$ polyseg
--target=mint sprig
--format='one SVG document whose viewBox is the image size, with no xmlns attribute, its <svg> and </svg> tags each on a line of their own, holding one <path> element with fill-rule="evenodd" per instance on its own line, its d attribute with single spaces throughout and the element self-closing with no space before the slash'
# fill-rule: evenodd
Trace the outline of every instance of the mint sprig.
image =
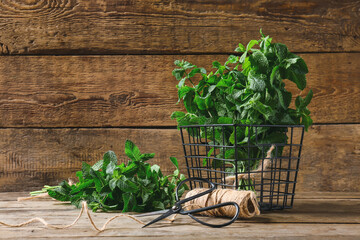
<svg viewBox="0 0 360 240">
<path fill-rule="evenodd" d="M 69 201 L 77 207 L 81 207 L 81 201 L 87 201 L 89 207 L 94 211 L 100 210 L 104 211 L 121 210 L 125 212 L 131 211 L 136 212 L 143 212 L 159 210 L 171 207 L 175 202 L 175 190 L 177 185 L 180 181 L 185 179 L 184 175 L 179 173 L 179 166 L 176 158 L 172 157 L 170 159 L 176 169 L 173 174 L 167 175 L 163 175 L 158 165 L 151 165 L 147 161 L 155 157 L 155 153 L 148 153 L 142 154 L 137 146 L 128 139 L 125 144 L 125 153 L 129 158 L 129 162 L 118 164 L 118 158 L 113 151 L 109 151 L 104 154 L 103 158 L 92 166 L 83 162 L 81 171 L 77 171 L 78 182 L 72 186 L 66 181 L 61 182 L 59 186 L 53 187 L 46 187 L 41 191 L 36 191 L 31 195 L 35 195 L 45 191 L 53 198 L 60 201 Z M 178 193 L 182 194 L 187 189 L 187 185 L 183 185 Z"/>
</svg>

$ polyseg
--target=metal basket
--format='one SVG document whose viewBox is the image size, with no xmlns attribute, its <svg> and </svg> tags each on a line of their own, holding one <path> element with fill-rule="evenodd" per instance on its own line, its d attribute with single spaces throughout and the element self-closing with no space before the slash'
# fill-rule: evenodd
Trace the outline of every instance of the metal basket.
<svg viewBox="0 0 360 240">
<path fill-rule="evenodd" d="M 258 198 L 261 210 L 271 210 L 292 208 L 295 194 L 295 190 L 304 133 L 304 127 L 301 125 L 250 125 L 228 124 L 216 124 L 212 125 L 197 125 L 181 126 L 180 130 L 187 168 L 188 176 L 205 178 L 216 184 L 218 188 L 225 188 L 241 190 L 251 190 L 255 192 Z M 190 188 L 205 187 L 203 183 L 195 182 L 190 182 Z"/>
</svg>

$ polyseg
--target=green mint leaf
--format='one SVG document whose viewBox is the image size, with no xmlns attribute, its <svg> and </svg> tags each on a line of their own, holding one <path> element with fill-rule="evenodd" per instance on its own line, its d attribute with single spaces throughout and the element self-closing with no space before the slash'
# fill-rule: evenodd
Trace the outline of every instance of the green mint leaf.
<svg viewBox="0 0 360 240">
<path fill-rule="evenodd" d="M 101 192 L 103 185 L 100 179 L 94 179 L 95 187 L 96 190 L 99 194 Z"/>
<path fill-rule="evenodd" d="M 281 77 L 280 72 L 279 70 L 280 66 L 275 66 L 272 70 L 270 77 L 270 82 L 271 86 L 274 86 L 275 82 L 276 84 L 277 82 L 282 80 Z"/>
<path fill-rule="evenodd" d="M 313 121 L 310 116 L 302 116 L 302 120 L 301 124 L 303 124 L 305 128 L 305 131 L 308 131 L 309 126 L 311 126 L 313 122 Z"/>
<path fill-rule="evenodd" d="M 72 190 L 72 189 L 68 182 L 64 180 L 65 181 L 62 181 L 59 185 L 62 189 L 63 190 L 66 192 L 68 192 Z"/>
<path fill-rule="evenodd" d="M 241 56 L 239 60 L 240 63 L 244 63 L 246 59 L 247 55 L 248 52 L 246 50 Z M 243 64 L 243 68 L 244 70 L 244 66 Z"/>
<path fill-rule="evenodd" d="M 275 88 L 276 91 L 278 95 L 279 102 L 283 109 L 287 109 L 287 107 L 284 100 L 282 92 L 280 89 Z"/>
<path fill-rule="evenodd" d="M 185 73 L 185 70 L 183 69 L 175 69 L 172 71 L 172 75 L 178 80 L 182 79 Z"/>
<path fill-rule="evenodd" d="M 213 154 L 215 150 L 215 148 L 211 148 L 208 153 L 207 156 L 210 157 L 211 157 L 212 153 Z"/>
<path fill-rule="evenodd" d="M 189 113 L 195 113 L 197 110 L 196 104 L 194 100 L 195 92 L 189 92 L 184 98 L 184 105 L 186 109 Z"/>
<path fill-rule="evenodd" d="M 162 202 L 158 201 L 154 201 L 152 205 L 153 205 L 154 209 L 160 210 L 164 210 L 165 208 L 164 204 Z"/>
<path fill-rule="evenodd" d="M 156 153 L 144 153 L 146 154 L 141 154 L 140 159 L 140 160 L 144 162 L 149 160 L 153 158 L 154 158 L 155 154 Z"/>
<path fill-rule="evenodd" d="M 178 163 L 177 158 L 174 157 L 170 157 L 170 158 L 171 161 L 178 170 L 179 166 Z"/>
<path fill-rule="evenodd" d="M 295 69 L 296 72 L 300 74 L 306 74 L 308 73 L 308 69 L 306 64 L 304 60 L 300 57 L 292 53 L 289 53 L 288 55 L 288 59 L 286 59 L 284 60 L 286 64 L 285 65 L 286 68 L 291 68 Z"/>
<path fill-rule="evenodd" d="M 219 87 L 224 87 L 226 88 L 231 86 L 235 83 L 234 82 L 228 79 L 224 79 L 224 78 L 220 80 L 217 84 L 218 85 L 214 85 L 212 86 Z"/>
<path fill-rule="evenodd" d="M 90 174 L 94 180 L 97 179 L 103 183 L 105 183 L 105 180 L 103 176 L 104 173 L 99 171 L 97 171 L 91 168 L 90 170 Z"/>
<path fill-rule="evenodd" d="M 211 148 L 207 154 L 207 157 L 211 157 L 211 156 L 213 153 L 215 149 L 213 148 Z M 206 166 L 208 162 L 208 159 L 204 158 L 203 159 L 203 163 L 202 161 L 203 166 Z"/>
<path fill-rule="evenodd" d="M 252 66 L 255 71 L 259 71 L 261 73 L 267 73 L 267 72 L 269 68 L 269 63 L 266 57 L 262 52 L 258 51 L 255 51 L 249 58 L 250 62 Z"/>
<path fill-rule="evenodd" d="M 235 159 L 235 149 L 228 149 L 230 150 L 226 150 L 224 155 L 223 158 L 228 159 Z"/>
<path fill-rule="evenodd" d="M 190 78 L 194 76 L 195 74 L 199 73 L 206 74 L 206 70 L 203 68 L 194 68 L 194 70 L 193 68 L 189 74 L 188 73 L 188 78 Z"/>
<path fill-rule="evenodd" d="M 123 209 L 122 212 L 128 212 L 131 205 L 131 201 L 133 198 L 132 194 L 130 193 L 126 193 L 122 194 L 122 199 L 124 203 Z"/>
<path fill-rule="evenodd" d="M 112 191 L 114 191 L 115 187 L 116 189 L 118 179 L 113 178 L 113 180 L 112 178 L 109 182 L 109 186 Z"/>
<path fill-rule="evenodd" d="M 101 160 L 97 162 L 91 167 L 91 168 L 96 171 L 100 170 L 103 166 L 103 162 L 105 161 Z"/>
<path fill-rule="evenodd" d="M 285 67 L 286 69 L 297 63 L 297 61 L 301 58 L 296 57 L 294 58 L 289 58 L 284 60 L 285 62 Z"/>
<path fill-rule="evenodd" d="M 226 65 L 230 64 L 234 64 L 238 62 L 239 61 L 239 57 L 234 55 L 230 55 L 227 60 L 225 64 Z"/>
<path fill-rule="evenodd" d="M 82 175 L 84 178 L 88 178 L 90 176 L 90 172 L 91 166 L 85 162 L 82 162 Z"/>
<path fill-rule="evenodd" d="M 125 177 L 123 177 L 117 181 L 117 187 L 124 192 L 127 192 L 136 193 L 139 189 L 137 185 Z"/>
<path fill-rule="evenodd" d="M 185 113 L 180 111 L 174 111 L 171 116 L 171 119 L 183 118 L 185 115 Z"/>
<path fill-rule="evenodd" d="M 251 72 L 250 70 L 248 77 L 249 87 L 251 90 L 261 92 L 265 90 L 266 85 L 265 83 L 266 79 L 266 75 L 257 73 L 256 72 L 252 70 Z"/>
<path fill-rule="evenodd" d="M 181 61 L 179 60 L 175 60 L 174 62 L 174 66 L 175 65 L 179 67 L 183 66 L 181 65 Z"/>
<path fill-rule="evenodd" d="M 161 172 L 160 171 L 160 166 L 159 166 L 155 164 L 151 166 L 151 171 L 157 173 Z"/>
<path fill-rule="evenodd" d="M 233 119 L 229 117 L 219 117 L 217 123 L 220 124 L 231 124 L 233 123 Z"/>
<path fill-rule="evenodd" d="M 197 105 L 200 110 L 206 110 L 207 108 L 205 101 L 205 99 L 204 99 L 198 95 L 196 95 L 194 101 Z"/>
<path fill-rule="evenodd" d="M 185 70 L 196 67 L 196 66 L 188 62 L 183 60 L 179 61 L 180 60 L 175 60 L 174 63 L 176 66 L 181 68 Z"/>
<path fill-rule="evenodd" d="M 304 105 L 304 100 L 300 97 L 302 96 L 298 96 L 295 101 L 295 104 L 296 108 L 302 108 Z"/>
<path fill-rule="evenodd" d="M 282 93 L 284 102 L 286 108 L 288 108 L 291 102 L 292 98 L 292 93 L 285 90 L 284 89 Z"/>
<path fill-rule="evenodd" d="M 296 58 L 298 60 L 292 64 L 286 63 L 286 69 L 282 70 L 281 74 L 283 78 L 286 78 L 294 82 L 300 90 L 303 90 L 306 86 L 306 79 L 305 74 L 309 73 L 308 72 L 308 69 L 303 59 L 299 57 L 294 54 L 289 54 L 292 58 Z"/>
<path fill-rule="evenodd" d="M 215 149 L 216 148 L 212 147 L 207 154 L 207 157 L 210 157 L 213 153 Z"/>
<path fill-rule="evenodd" d="M 85 182 L 78 185 L 70 192 L 70 194 L 74 194 L 79 192 L 85 189 L 94 184 L 94 180 L 92 179 L 86 181 Z"/>
<path fill-rule="evenodd" d="M 113 151 L 109 151 L 105 153 L 103 157 L 103 164 L 102 169 L 105 170 L 106 170 L 107 166 L 110 162 L 113 162 L 116 166 L 117 162 L 117 157 Z"/>
<path fill-rule="evenodd" d="M 286 77 L 290 80 L 294 82 L 300 90 L 303 90 L 306 86 L 306 79 L 305 74 L 299 73 L 296 69 L 290 68 L 288 69 L 286 69 Z"/>
<path fill-rule="evenodd" d="M 237 49 L 236 47 L 235 52 L 245 52 L 246 50 L 246 48 L 240 43 L 239 42 Z"/>
<path fill-rule="evenodd" d="M 126 140 L 125 147 L 125 154 L 133 161 L 140 161 L 141 154 L 139 149 L 132 141 L 128 140 Z"/>
<path fill-rule="evenodd" d="M 113 162 L 111 162 L 107 165 L 106 170 L 106 174 L 109 175 L 113 175 L 113 173 L 116 167 L 116 164 Z"/>
<path fill-rule="evenodd" d="M 138 164 L 132 163 L 129 164 L 129 165 L 125 167 L 122 171 L 122 174 L 126 176 L 126 177 L 130 177 L 135 175 L 138 171 L 139 167 Z"/>
<path fill-rule="evenodd" d="M 245 60 L 241 62 L 243 62 L 242 67 L 243 71 L 242 72 L 245 76 L 249 76 L 248 75 L 251 70 L 251 63 L 249 59 L 249 57 L 243 59 Z"/>
<path fill-rule="evenodd" d="M 258 42 L 257 40 L 251 40 L 248 44 L 246 48 L 246 51 L 250 51 L 253 46 L 259 43 Z"/>
<path fill-rule="evenodd" d="M 79 182 L 81 182 L 83 181 L 83 175 L 82 171 L 77 171 L 76 174 L 77 178 L 78 176 Z"/>
<path fill-rule="evenodd" d="M 307 95 L 304 100 L 304 104 L 305 106 L 309 105 L 309 104 L 312 99 L 313 95 L 313 91 L 310 89 Z"/>
<path fill-rule="evenodd" d="M 214 61 L 212 64 L 213 68 L 217 68 L 217 69 L 221 67 L 222 66 L 218 61 Z"/>
<path fill-rule="evenodd" d="M 268 119 L 273 116 L 274 113 L 272 108 L 271 107 L 264 104 L 259 101 L 255 101 L 253 104 L 254 109 L 256 110 L 265 116 L 266 119 Z"/>
<path fill-rule="evenodd" d="M 179 89 L 183 88 L 186 80 L 188 78 L 182 78 L 179 82 L 177 86 Z"/>
<path fill-rule="evenodd" d="M 279 60 L 281 61 L 286 58 L 288 54 L 288 50 L 286 46 L 286 45 L 279 43 L 275 43 L 274 46 L 275 53 Z"/>
<path fill-rule="evenodd" d="M 188 87 L 189 86 L 184 86 L 178 89 L 178 97 L 179 101 L 185 97 L 189 92 L 193 92 L 193 93 L 195 92 L 194 88 Z"/>
<path fill-rule="evenodd" d="M 70 199 L 68 195 L 60 193 L 58 190 L 59 189 L 53 189 L 55 190 L 48 189 L 47 192 L 48 193 L 50 197 L 59 201 L 70 201 Z"/>
<path fill-rule="evenodd" d="M 141 194 L 142 202 L 145 204 L 149 199 L 150 194 L 146 192 L 143 192 L 142 196 Z"/>
<path fill-rule="evenodd" d="M 259 31 L 262 38 L 266 37 L 265 36 L 262 31 L 262 29 L 261 27 Z"/>
</svg>

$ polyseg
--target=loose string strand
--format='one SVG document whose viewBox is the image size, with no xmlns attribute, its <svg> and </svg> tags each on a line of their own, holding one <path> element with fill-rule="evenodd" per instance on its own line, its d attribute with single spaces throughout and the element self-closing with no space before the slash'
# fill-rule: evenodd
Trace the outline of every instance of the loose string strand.
<svg viewBox="0 0 360 240">
<path fill-rule="evenodd" d="M 184 209 L 191 209 L 201 208 L 213 205 L 219 204 L 219 203 L 232 201 L 237 203 L 240 208 L 240 217 L 245 218 L 249 218 L 260 214 L 255 194 L 251 191 L 239 191 L 228 189 L 217 189 L 210 193 L 185 203 Z M 78 216 L 71 224 L 63 226 L 54 225 L 50 224 L 42 218 L 38 217 L 33 218 L 25 222 L 18 224 L 10 224 L 0 221 L 0 225 L 8 227 L 22 227 L 35 222 L 40 222 L 46 227 L 54 229 L 65 229 L 74 226 L 79 220 L 85 211 L 92 226 L 96 231 L 101 232 L 105 231 L 109 223 L 120 217 L 127 217 L 145 226 L 145 223 L 137 218 L 136 215 L 120 214 L 112 217 L 105 222 L 101 228 L 97 227 L 93 220 L 87 205 L 86 201 L 82 201 L 82 207 Z M 223 207 L 202 212 L 200 214 L 208 216 L 231 217 L 235 216 L 235 208 L 232 206 L 225 206 Z M 186 198 L 207 190 L 208 189 L 193 189 L 187 193 Z M 172 223 L 179 214 L 175 214 L 170 218 L 163 219 Z M 21 198 L 17 201 L 22 201 L 26 199 Z M 32 198 L 28 198 L 25 200 L 34 199 Z"/>
<path fill-rule="evenodd" d="M 22 223 L 18 224 L 11 224 L 3 222 L 0 221 L 0 225 L 2 225 L 8 227 L 16 228 L 17 227 L 22 227 L 30 224 L 34 222 L 39 222 L 43 224 L 46 227 L 54 229 L 64 229 L 69 228 L 75 225 L 79 220 L 83 214 L 84 210 L 87 215 L 90 222 L 92 226 L 96 231 L 101 232 L 105 231 L 107 228 L 108 224 L 117 218 L 122 217 L 127 217 L 139 223 L 140 224 L 145 225 L 145 223 L 134 216 L 133 215 L 123 214 L 119 214 L 115 216 L 112 217 L 105 222 L 101 228 L 98 228 L 94 222 L 91 215 L 86 202 L 84 200 L 82 203 L 82 207 L 78 216 L 77 217 L 71 224 L 63 226 L 59 226 L 50 224 L 45 220 L 43 218 L 37 217 L 31 219 Z M 167 218 L 163 219 L 173 223 L 177 215 L 175 215 L 171 218 Z"/>
</svg>

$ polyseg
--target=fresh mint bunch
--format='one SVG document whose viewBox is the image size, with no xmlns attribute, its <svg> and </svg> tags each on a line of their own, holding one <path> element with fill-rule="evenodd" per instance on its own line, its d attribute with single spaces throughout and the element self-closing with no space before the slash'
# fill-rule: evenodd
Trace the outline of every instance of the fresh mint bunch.
<svg viewBox="0 0 360 240">
<path fill-rule="evenodd" d="M 172 206 L 175 202 L 175 190 L 177 185 L 180 181 L 185 179 L 184 175 L 179 173 L 179 166 L 176 158 L 170 156 L 170 159 L 176 168 L 173 174 L 166 176 L 163 175 L 158 165 L 151 165 L 146 162 L 154 157 L 154 153 L 146 153 L 142 154 L 137 146 L 132 142 L 127 140 L 125 144 L 125 153 L 129 158 L 129 162 L 118 164 L 118 159 L 114 152 L 109 151 L 104 154 L 103 159 L 91 166 L 83 161 L 82 170 L 75 173 L 79 181 L 74 185 L 70 185 L 65 180 L 57 187 L 44 188 L 52 198 L 62 201 L 69 201 L 77 207 L 81 207 L 81 201 L 87 201 L 90 208 L 94 211 L 99 209 L 104 211 L 117 210 L 138 212 L 142 212 L 166 209 Z M 187 186 L 183 185 L 179 192 L 180 195 L 184 192 Z"/>
<path fill-rule="evenodd" d="M 234 159 L 237 155 L 238 165 L 237 172 L 247 172 L 257 167 L 264 150 L 263 146 L 269 146 L 276 143 L 283 144 L 287 142 L 286 128 L 256 127 L 256 129 L 240 125 L 294 125 L 303 124 L 306 131 L 312 123 L 308 106 L 314 94 L 311 89 L 305 98 L 297 95 L 294 109 L 289 107 L 292 100 L 292 94 L 285 87 L 284 78 L 295 83 L 299 90 L 304 90 L 306 86 L 306 75 L 308 71 L 305 61 L 300 57 L 290 52 L 284 44 L 278 43 L 272 43 L 272 39 L 261 32 L 261 40 L 252 40 L 245 46 L 240 43 L 235 50 L 239 55 L 230 55 L 224 65 L 215 60 L 212 64 L 214 71 L 209 73 L 203 68 L 192 64 L 186 61 L 175 61 L 176 68 L 172 72 L 173 76 L 179 81 L 177 85 L 179 102 L 183 102 L 187 112 L 176 111 L 172 113 L 171 118 L 177 120 L 178 126 L 210 124 L 240 124 L 236 127 L 228 127 L 200 128 L 200 137 L 210 139 L 209 145 L 224 145 L 229 146 L 237 144 L 237 154 L 234 148 L 226 149 L 214 147 L 209 149 L 208 156 L 213 155 L 217 157 L 211 162 L 213 168 L 221 167 L 225 164 L 234 166 L 225 169 L 230 172 L 236 172 L 234 161 L 216 161 L 216 158 L 224 159 Z M 248 143 L 258 147 L 250 150 L 246 147 Z M 189 134 L 196 135 L 192 130 L 188 128 Z M 203 166 L 207 165 L 207 159 L 203 159 Z M 283 149 L 279 146 L 278 150 L 280 155 Z M 244 186 L 249 186 L 244 179 Z"/>
<path fill-rule="evenodd" d="M 207 73 L 205 69 L 184 61 L 174 61 L 177 68 L 173 70 L 173 74 L 179 82 L 177 86 L 179 101 L 183 101 L 187 113 L 181 112 L 174 112 L 171 117 L 177 120 L 179 125 L 200 124 L 215 124 L 236 123 L 241 124 L 272 125 L 276 124 L 287 125 L 304 124 L 306 131 L 312 123 L 309 110 L 307 106 L 311 101 L 313 93 L 311 89 L 305 98 L 298 96 L 295 102 L 295 110 L 289 107 L 293 96 L 285 87 L 284 79 L 288 79 L 296 84 L 300 90 L 304 90 L 306 86 L 306 74 L 308 70 L 307 66 L 302 58 L 290 52 L 284 44 L 278 43 L 272 43 L 272 39 L 268 36 L 263 35 L 261 31 L 261 40 L 251 40 L 246 47 L 240 43 L 235 51 L 242 54 L 240 56 L 230 55 L 224 65 L 215 60 L 212 64 L 215 72 Z M 195 78 L 200 79 L 197 84 Z"/>
</svg>

